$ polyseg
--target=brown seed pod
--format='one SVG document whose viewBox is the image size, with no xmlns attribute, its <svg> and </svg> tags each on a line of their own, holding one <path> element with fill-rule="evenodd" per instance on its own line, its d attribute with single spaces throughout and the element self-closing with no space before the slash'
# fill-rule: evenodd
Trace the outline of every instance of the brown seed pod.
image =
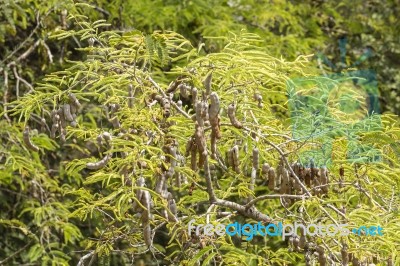
<svg viewBox="0 0 400 266">
<path fill-rule="evenodd" d="M 60 17 L 61 27 L 63 30 L 67 29 L 67 18 L 66 20 L 68 12 L 67 9 L 63 9 L 62 11 L 61 9 Z"/>
<path fill-rule="evenodd" d="M 194 148 L 191 149 L 191 168 L 193 171 L 197 171 L 197 145 L 195 145 Z"/>
<path fill-rule="evenodd" d="M 50 137 L 54 139 L 55 137 L 55 135 L 59 127 L 58 123 L 54 124 L 53 124 L 51 129 L 50 136 Z"/>
<path fill-rule="evenodd" d="M 300 241 L 298 236 L 294 236 L 293 238 L 293 242 L 294 250 L 296 251 L 300 251 L 299 245 L 300 247 L 299 241 Z"/>
<path fill-rule="evenodd" d="M 197 95 L 198 93 L 197 88 L 193 87 L 191 91 L 192 95 L 192 103 L 195 109 L 196 108 L 198 107 L 196 107 L 197 105 Z M 196 110 L 197 113 L 197 109 Z"/>
<path fill-rule="evenodd" d="M 117 115 L 116 114 L 116 113 L 120 108 L 119 104 L 110 104 L 110 109 L 111 116 L 110 121 L 115 129 L 117 129 L 121 128 L 121 125 Z"/>
<path fill-rule="evenodd" d="M 163 171 L 159 176 L 159 178 L 158 178 L 156 183 L 155 192 L 159 193 L 160 194 L 162 193 L 164 186 L 165 181 L 166 183 L 166 177 Z"/>
<path fill-rule="evenodd" d="M 70 106 L 69 104 L 64 104 L 63 107 L 64 116 L 66 120 L 66 121 L 71 122 L 74 120 L 71 113 Z"/>
<path fill-rule="evenodd" d="M 79 101 L 76 97 L 75 94 L 71 93 L 68 94 L 68 95 L 70 102 L 71 106 L 72 104 L 78 111 L 81 107 L 81 105 Z"/>
<path fill-rule="evenodd" d="M 289 181 L 290 183 L 288 171 L 285 169 L 284 168 L 282 172 L 281 185 L 280 183 L 280 188 L 279 192 L 282 194 L 290 194 L 290 190 Z"/>
<path fill-rule="evenodd" d="M 166 89 L 166 93 L 171 93 L 175 92 L 178 87 L 181 83 L 180 77 L 177 78 L 179 79 L 174 80 L 176 81 L 171 82 L 167 90 Z"/>
<path fill-rule="evenodd" d="M 60 139 L 63 144 L 66 140 L 66 132 L 65 128 L 61 127 L 60 130 Z"/>
<path fill-rule="evenodd" d="M 93 170 L 97 170 L 103 168 L 108 162 L 112 157 L 112 153 L 110 153 L 106 155 L 99 161 L 94 163 L 87 163 L 86 166 L 89 169 Z M 111 134 L 107 132 L 103 132 L 97 137 L 97 141 L 100 146 L 103 142 L 104 139 L 106 145 L 108 149 L 111 149 L 112 146 L 111 146 L 110 142 L 112 138 Z"/>
<path fill-rule="evenodd" d="M 306 236 L 302 233 L 299 240 L 299 248 L 303 249 L 305 248 L 306 240 Z"/>
<path fill-rule="evenodd" d="M 103 157 L 100 161 L 93 163 L 87 163 L 86 166 L 89 169 L 93 170 L 97 170 L 103 168 L 108 162 L 111 158 L 111 154 L 107 154 L 107 155 Z"/>
<path fill-rule="evenodd" d="M 211 94 L 211 90 L 212 76 L 212 72 L 210 72 L 206 77 L 204 81 L 203 80 L 203 84 L 206 90 L 207 95 L 210 95 Z"/>
<path fill-rule="evenodd" d="M 252 168 L 251 175 L 250 186 L 250 190 L 254 191 L 255 181 L 256 181 L 257 173 L 259 162 L 259 150 L 255 147 L 254 149 L 253 147 L 252 158 Z"/>
<path fill-rule="evenodd" d="M 322 246 L 318 246 L 317 245 L 316 250 L 318 254 L 318 262 L 319 262 L 321 266 L 326 266 L 327 264 L 327 259 L 325 253 L 325 252 Z"/>
<path fill-rule="evenodd" d="M 240 173 L 240 167 L 239 169 L 240 164 L 239 155 L 239 149 L 237 145 L 235 145 L 231 150 L 232 154 L 232 158 L 233 168 L 234 169 L 236 173 Z"/>
<path fill-rule="evenodd" d="M 342 264 L 343 266 L 347 266 L 349 262 L 349 259 L 348 248 L 346 244 L 343 244 L 343 246 L 341 250 Z"/>
<path fill-rule="evenodd" d="M 151 247 L 152 245 L 151 231 L 151 227 L 149 222 L 143 224 L 143 232 L 145 244 L 148 246 L 146 247 Z"/>
<path fill-rule="evenodd" d="M 135 192 L 135 194 L 137 201 L 141 202 L 143 194 L 143 190 L 139 189 L 138 188 Z M 139 187 L 144 187 L 145 183 L 145 181 L 143 177 L 139 177 L 136 181 L 136 186 Z M 135 211 L 138 211 L 139 205 L 136 201 L 133 201 L 132 205 L 132 209 Z"/>
<path fill-rule="evenodd" d="M 170 111 L 171 107 L 171 104 L 169 99 L 167 98 L 162 98 L 161 103 L 161 105 L 163 109 L 163 115 L 166 119 L 167 118 L 170 116 L 171 109 Z"/>
<path fill-rule="evenodd" d="M 261 174 L 264 181 L 263 182 L 265 185 L 265 182 L 268 182 L 268 171 L 270 167 L 268 163 L 263 163 L 262 167 L 261 168 Z"/>
<path fill-rule="evenodd" d="M 305 265 L 307 266 L 311 266 L 312 265 L 311 260 L 311 256 L 309 252 L 306 252 L 305 257 Z"/>
<path fill-rule="evenodd" d="M 169 221 L 176 221 L 177 209 L 176 203 L 174 199 L 169 199 L 168 204 L 168 209 L 169 207 L 171 214 L 172 212 L 172 216 L 169 212 L 168 214 L 168 217 Z"/>
<path fill-rule="evenodd" d="M 178 87 L 180 94 L 180 96 L 184 99 L 188 99 L 190 97 L 189 93 L 190 87 L 189 87 L 185 84 L 181 83 Z"/>
<path fill-rule="evenodd" d="M 142 222 L 145 223 L 149 222 L 151 214 L 151 195 L 149 191 L 145 190 L 143 190 L 143 193 L 141 198 L 141 202 L 140 202 L 145 208 L 142 213 Z"/>
<path fill-rule="evenodd" d="M 237 128 L 241 129 L 243 127 L 242 125 L 237 119 L 235 115 L 236 106 L 234 104 L 230 104 L 228 107 L 228 116 L 232 125 Z"/>
<path fill-rule="evenodd" d="M 57 114 L 59 118 L 59 122 L 60 128 L 61 128 L 65 129 L 67 125 L 64 113 L 64 111 L 63 107 L 62 107 L 58 109 Z"/>
<path fill-rule="evenodd" d="M 289 252 L 293 251 L 294 247 L 294 242 L 293 244 L 294 240 L 294 237 L 290 236 L 288 240 Z"/>
<path fill-rule="evenodd" d="M 219 121 L 220 102 L 217 93 L 213 92 L 212 94 L 211 92 L 210 99 L 211 103 L 209 107 L 208 112 L 209 120 L 211 125 L 212 133 L 215 137 L 215 138 L 220 139 L 221 135 Z"/>
<path fill-rule="evenodd" d="M 327 169 L 325 168 L 321 168 L 320 171 L 320 175 L 321 185 L 324 185 L 321 188 L 321 189 L 324 194 L 327 194 L 329 189 L 329 179 L 328 174 L 329 174 Z"/>
<path fill-rule="evenodd" d="M 23 132 L 23 138 L 24 142 L 28 149 L 32 150 L 33 151 L 38 152 L 39 150 L 39 148 L 31 142 L 29 134 L 30 131 L 28 126 L 26 126 Z"/>
<path fill-rule="evenodd" d="M 268 187 L 270 191 L 274 191 L 275 185 L 276 174 L 274 169 L 272 166 L 270 169 L 269 167 L 268 174 Z"/>
<path fill-rule="evenodd" d="M 258 107 L 261 108 L 263 107 L 262 99 L 263 101 L 261 94 L 257 93 L 254 94 L 254 98 L 258 103 Z"/>
<path fill-rule="evenodd" d="M 304 176 L 305 184 L 309 187 L 311 187 L 311 172 L 310 168 L 305 168 L 304 172 Z"/>
<path fill-rule="evenodd" d="M 360 266 L 360 264 L 359 259 L 354 256 L 353 257 L 352 262 L 353 266 Z"/>
</svg>

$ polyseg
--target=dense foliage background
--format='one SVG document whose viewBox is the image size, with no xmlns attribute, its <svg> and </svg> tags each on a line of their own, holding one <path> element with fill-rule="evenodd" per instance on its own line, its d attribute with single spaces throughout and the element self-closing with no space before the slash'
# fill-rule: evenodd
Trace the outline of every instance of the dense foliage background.
<svg viewBox="0 0 400 266">
<path fill-rule="evenodd" d="M 0 231 L 3 237 L 0 243 L 0 265 L 126 265 L 179 265 L 259 265 L 367 265 L 399 265 L 400 191 L 399 167 L 400 112 L 399 73 L 400 45 L 399 4 L 395 1 L 233 1 L 121 1 L 84 1 L 0 0 L 0 57 L 1 135 L 0 162 Z M 287 92 L 288 81 L 298 78 L 324 77 L 334 73 L 345 73 L 359 69 L 377 73 L 380 106 L 383 112 L 380 126 L 357 136 L 360 142 L 380 151 L 381 159 L 374 163 L 347 160 L 348 138 L 337 134 L 328 168 L 329 180 L 322 178 L 327 174 L 321 165 L 303 164 L 305 170 L 297 166 L 301 153 L 321 147 L 320 139 L 312 137 L 302 140 L 293 138 Z M 250 241 L 235 237 L 196 237 L 188 234 L 187 224 L 193 218 L 200 223 L 246 221 L 322 223 L 348 223 L 355 226 L 380 224 L 388 234 L 378 238 L 369 236 L 289 238 L 285 240 L 257 237 Z M 317 121 L 324 121 L 321 113 L 312 117 Z M 357 84 L 346 84 L 349 90 L 357 89 Z M 340 116 L 340 110 L 333 109 L 333 114 Z"/>
</svg>

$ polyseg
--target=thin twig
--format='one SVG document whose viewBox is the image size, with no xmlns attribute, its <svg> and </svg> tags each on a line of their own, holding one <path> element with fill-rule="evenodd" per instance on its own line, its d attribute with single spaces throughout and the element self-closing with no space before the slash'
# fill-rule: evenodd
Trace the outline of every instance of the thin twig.
<svg viewBox="0 0 400 266">
<path fill-rule="evenodd" d="M 95 251 L 94 250 L 90 252 L 82 257 L 81 258 L 78 263 L 77 266 L 83 266 L 85 261 L 86 260 L 92 256 L 93 256 L 93 255 Z"/>
<path fill-rule="evenodd" d="M 250 207 L 256 203 L 256 202 L 267 199 L 276 199 L 280 198 L 295 199 L 301 199 L 303 200 L 307 198 L 310 198 L 310 196 L 304 195 L 299 195 L 281 194 L 275 194 L 271 195 L 264 195 L 257 197 L 246 204 L 245 207 Z"/>
</svg>

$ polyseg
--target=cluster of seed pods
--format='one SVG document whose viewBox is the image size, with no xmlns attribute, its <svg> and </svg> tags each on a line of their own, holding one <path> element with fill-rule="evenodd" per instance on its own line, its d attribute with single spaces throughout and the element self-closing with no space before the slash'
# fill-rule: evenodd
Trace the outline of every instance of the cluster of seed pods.
<svg viewBox="0 0 400 266">
<path fill-rule="evenodd" d="M 81 105 L 79 101 L 73 93 L 68 93 L 69 102 L 62 105 L 57 109 L 52 111 L 51 113 L 52 125 L 50 134 L 51 138 L 55 138 L 57 131 L 60 133 L 60 137 L 61 141 L 65 142 L 66 131 L 66 127 L 68 123 L 73 127 L 77 126 L 76 118 L 78 112 L 81 107 Z"/>
</svg>

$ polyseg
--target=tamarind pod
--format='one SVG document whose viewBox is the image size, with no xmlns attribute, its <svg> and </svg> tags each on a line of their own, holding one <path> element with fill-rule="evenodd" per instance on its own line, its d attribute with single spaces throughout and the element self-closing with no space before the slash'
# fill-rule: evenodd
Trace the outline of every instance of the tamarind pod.
<svg viewBox="0 0 400 266">
<path fill-rule="evenodd" d="M 254 96 L 254 100 L 259 101 L 257 102 L 262 102 L 262 98 L 261 94 L 257 93 L 255 93 Z"/>
<path fill-rule="evenodd" d="M 144 189 L 142 194 L 141 201 L 140 203 L 146 208 L 144 210 L 143 208 L 142 218 L 142 222 L 147 222 L 150 220 L 151 206 L 151 195 L 149 191 L 145 190 Z"/>
<path fill-rule="evenodd" d="M 304 175 L 305 183 L 308 187 L 311 187 L 311 172 L 310 168 L 306 168 L 304 171 Z"/>
<path fill-rule="evenodd" d="M 151 214 L 150 212 L 151 204 L 151 196 L 149 192 L 150 191 L 144 190 L 143 193 L 142 200 L 141 198 L 141 203 L 146 209 L 143 210 L 141 218 L 142 218 L 144 240 L 147 246 L 149 247 L 152 245 L 151 232 L 150 222 L 149 222 Z"/>
<path fill-rule="evenodd" d="M 71 104 L 72 105 L 77 109 L 81 108 L 81 104 L 74 94 L 71 91 L 69 94 L 68 92 L 68 97 Z"/>
<path fill-rule="evenodd" d="M 352 260 L 352 262 L 353 266 L 360 266 L 360 262 L 359 261 L 357 257 L 356 259 L 355 255 Z"/>
<path fill-rule="evenodd" d="M 86 166 L 89 169 L 93 170 L 97 170 L 102 168 L 107 164 L 111 157 L 111 154 L 106 154 L 100 161 L 93 163 L 87 163 Z"/>
<path fill-rule="evenodd" d="M 296 237 L 293 237 L 293 244 L 295 251 L 299 251 L 299 240 L 298 236 L 294 236 Z"/>
<path fill-rule="evenodd" d="M 313 180 L 315 175 L 317 171 L 315 168 L 315 164 L 313 159 L 310 159 L 310 167 L 311 179 Z"/>
<path fill-rule="evenodd" d="M 320 169 L 321 185 L 322 183 L 323 187 L 321 187 L 323 193 L 326 194 L 328 193 L 329 186 L 327 185 L 329 185 L 328 176 L 328 172 L 326 168 L 322 168 Z"/>
<path fill-rule="evenodd" d="M 143 228 L 143 232 L 145 244 L 148 246 L 146 247 L 150 247 L 152 246 L 151 231 L 150 223 L 148 222 L 146 223 L 144 223 Z"/>
<path fill-rule="evenodd" d="M 60 107 L 57 112 L 58 118 L 59 118 L 58 120 L 60 127 L 61 128 L 65 128 L 67 126 L 64 114 L 63 107 Z"/>
<path fill-rule="evenodd" d="M 67 30 L 67 22 L 66 22 L 67 20 L 66 19 L 68 12 L 66 9 L 63 9 L 60 14 L 60 16 L 61 28 L 65 30 L 66 28 Z"/>
<path fill-rule="evenodd" d="M 325 252 L 322 246 L 318 246 L 317 245 L 316 250 L 318 254 L 318 262 L 319 262 L 321 266 L 326 266 L 327 262 L 326 255 L 325 257 Z"/>
<path fill-rule="evenodd" d="M 214 159 L 218 158 L 217 157 L 217 138 L 214 131 L 212 131 L 210 135 L 211 153 L 211 157 Z"/>
<path fill-rule="evenodd" d="M 206 77 L 204 81 L 203 80 L 203 84 L 206 90 L 207 95 L 210 95 L 211 91 L 212 75 L 214 73 L 210 72 Z"/>
<path fill-rule="evenodd" d="M 190 88 L 186 85 L 182 83 L 182 84 L 179 85 L 178 88 L 180 92 L 180 96 L 185 99 L 188 99 L 190 95 L 189 94 L 188 92 Z"/>
<path fill-rule="evenodd" d="M 347 249 L 347 245 L 344 244 L 341 250 L 342 264 L 343 266 L 347 266 L 349 262 L 349 255 Z"/>
<path fill-rule="evenodd" d="M 235 145 L 232 149 L 232 154 L 233 166 L 236 173 L 240 173 L 240 167 L 239 169 L 240 164 L 239 157 L 239 149 L 237 145 Z"/>
<path fill-rule="evenodd" d="M 339 170 L 340 177 L 342 177 L 343 179 L 344 175 L 344 167 L 341 166 Z"/>
<path fill-rule="evenodd" d="M 176 174 L 175 172 L 175 186 L 177 187 L 181 187 L 182 183 L 182 178 L 181 173 L 177 172 Z"/>
<path fill-rule="evenodd" d="M 196 108 L 197 104 L 197 95 L 198 93 L 197 88 L 193 87 L 191 91 L 192 93 L 192 103 L 195 108 Z"/>
<path fill-rule="evenodd" d="M 393 266 L 393 262 L 392 258 L 389 258 L 387 261 L 387 266 Z"/>
<path fill-rule="evenodd" d="M 30 131 L 28 126 L 26 126 L 23 132 L 23 138 L 24 142 L 28 149 L 32 150 L 33 151 L 38 152 L 39 150 L 39 148 L 31 142 L 29 135 L 29 133 Z"/>
<path fill-rule="evenodd" d="M 221 138 L 219 120 L 220 102 L 217 93 L 213 92 L 210 96 L 211 103 L 209 107 L 208 112 L 210 123 L 212 127 L 212 131 L 217 139 Z"/>
<path fill-rule="evenodd" d="M 63 144 L 66 140 L 66 132 L 65 128 L 61 127 L 60 130 L 60 139 Z"/>
<path fill-rule="evenodd" d="M 257 171 L 259 163 L 259 151 L 257 148 L 253 148 L 252 157 L 252 168 L 251 175 L 250 186 L 250 190 L 254 191 L 255 181 L 256 183 Z"/>
<path fill-rule="evenodd" d="M 194 145 L 194 139 L 192 135 L 187 142 L 186 145 L 185 157 L 188 157 L 193 148 L 195 148 Z"/>
<path fill-rule="evenodd" d="M 182 108 L 183 104 L 181 100 L 178 100 L 177 102 L 177 106 L 180 108 Z"/>
<path fill-rule="evenodd" d="M 197 171 L 197 148 L 195 148 L 191 150 L 191 168 L 193 171 Z"/>
<path fill-rule="evenodd" d="M 252 165 L 254 169 L 258 169 L 259 161 L 259 152 L 258 148 L 254 148 L 253 150 Z"/>
<path fill-rule="evenodd" d="M 58 110 L 52 110 L 51 112 L 51 116 L 50 114 L 53 124 L 56 123 L 58 123 L 59 119 L 59 117 L 57 111 Z"/>
<path fill-rule="evenodd" d="M 308 266 L 312 266 L 310 253 L 308 252 L 306 252 L 305 257 L 305 265 Z"/>
<path fill-rule="evenodd" d="M 280 188 L 280 192 L 281 194 L 290 193 L 289 180 L 289 175 L 287 170 L 285 169 L 283 169 L 281 181 Z"/>
<path fill-rule="evenodd" d="M 167 175 L 168 178 L 172 178 L 175 172 L 176 162 L 176 147 L 172 146 L 170 146 L 169 149 L 169 153 L 171 157 L 170 158 L 170 166 L 168 170 Z"/>
<path fill-rule="evenodd" d="M 54 123 L 56 124 L 53 124 L 51 129 L 50 136 L 50 137 L 54 139 L 55 137 L 55 135 L 57 131 L 59 126 L 58 123 Z"/>
<path fill-rule="evenodd" d="M 234 104 L 230 104 L 228 107 L 228 116 L 232 125 L 237 128 L 241 129 L 243 127 L 242 125 L 237 119 L 235 115 L 235 111 L 236 107 Z"/>
<path fill-rule="evenodd" d="M 71 115 L 76 117 L 77 109 L 78 108 L 74 105 L 72 104 L 68 104 L 70 105 L 70 111 Z"/>
<path fill-rule="evenodd" d="M 321 185 L 321 183 L 319 177 L 320 177 L 319 175 L 319 171 L 321 171 L 317 168 L 315 169 L 314 170 L 315 173 L 313 179 L 312 177 L 312 182 L 315 188 L 316 187 Z M 312 169 L 311 170 L 312 172 Z"/>
<path fill-rule="evenodd" d="M 306 237 L 303 233 L 300 237 L 299 242 L 299 248 L 304 249 L 306 241 Z"/>
<path fill-rule="evenodd" d="M 158 179 L 156 184 L 155 191 L 156 192 L 160 194 L 162 193 L 164 186 L 165 181 L 166 183 L 166 178 L 164 174 L 165 173 L 161 173 L 160 177 Z"/>
<path fill-rule="evenodd" d="M 275 185 L 276 174 L 274 169 L 272 166 L 270 169 L 269 167 L 268 174 L 268 186 L 269 190 L 274 191 Z"/>
<path fill-rule="evenodd" d="M 174 199 L 170 199 L 168 202 L 168 209 L 169 207 L 171 214 L 172 212 L 172 216 L 169 212 L 168 214 L 168 217 L 169 221 L 176 221 L 177 209 L 176 203 Z"/>
<path fill-rule="evenodd" d="M 294 245 L 293 240 L 294 242 L 294 237 L 290 236 L 288 240 L 288 242 L 289 250 L 292 251 L 290 249 L 294 250 L 293 249 Z"/>
<path fill-rule="evenodd" d="M 63 106 L 63 110 L 65 119 L 69 122 L 73 121 L 73 118 L 71 113 L 70 106 L 69 104 L 64 104 Z"/>
<path fill-rule="evenodd" d="M 167 118 L 170 116 L 170 106 L 171 108 L 170 100 L 166 98 L 162 98 L 162 99 L 160 103 L 163 108 L 163 115 L 166 119 Z"/>
<path fill-rule="evenodd" d="M 268 163 L 264 163 L 262 166 L 262 170 L 261 171 L 263 175 L 264 177 L 264 175 L 268 175 L 268 171 L 270 168 L 269 164 Z"/>
<path fill-rule="evenodd" d="M 181 81 L 178 77 L 178 79 L 173 81 L 174 82 L 171 82 L 167 90 L 166 89 L 166 93 L 171 93 L 175 92 L 178 87 L 181 83 Z"/>
</svg>

